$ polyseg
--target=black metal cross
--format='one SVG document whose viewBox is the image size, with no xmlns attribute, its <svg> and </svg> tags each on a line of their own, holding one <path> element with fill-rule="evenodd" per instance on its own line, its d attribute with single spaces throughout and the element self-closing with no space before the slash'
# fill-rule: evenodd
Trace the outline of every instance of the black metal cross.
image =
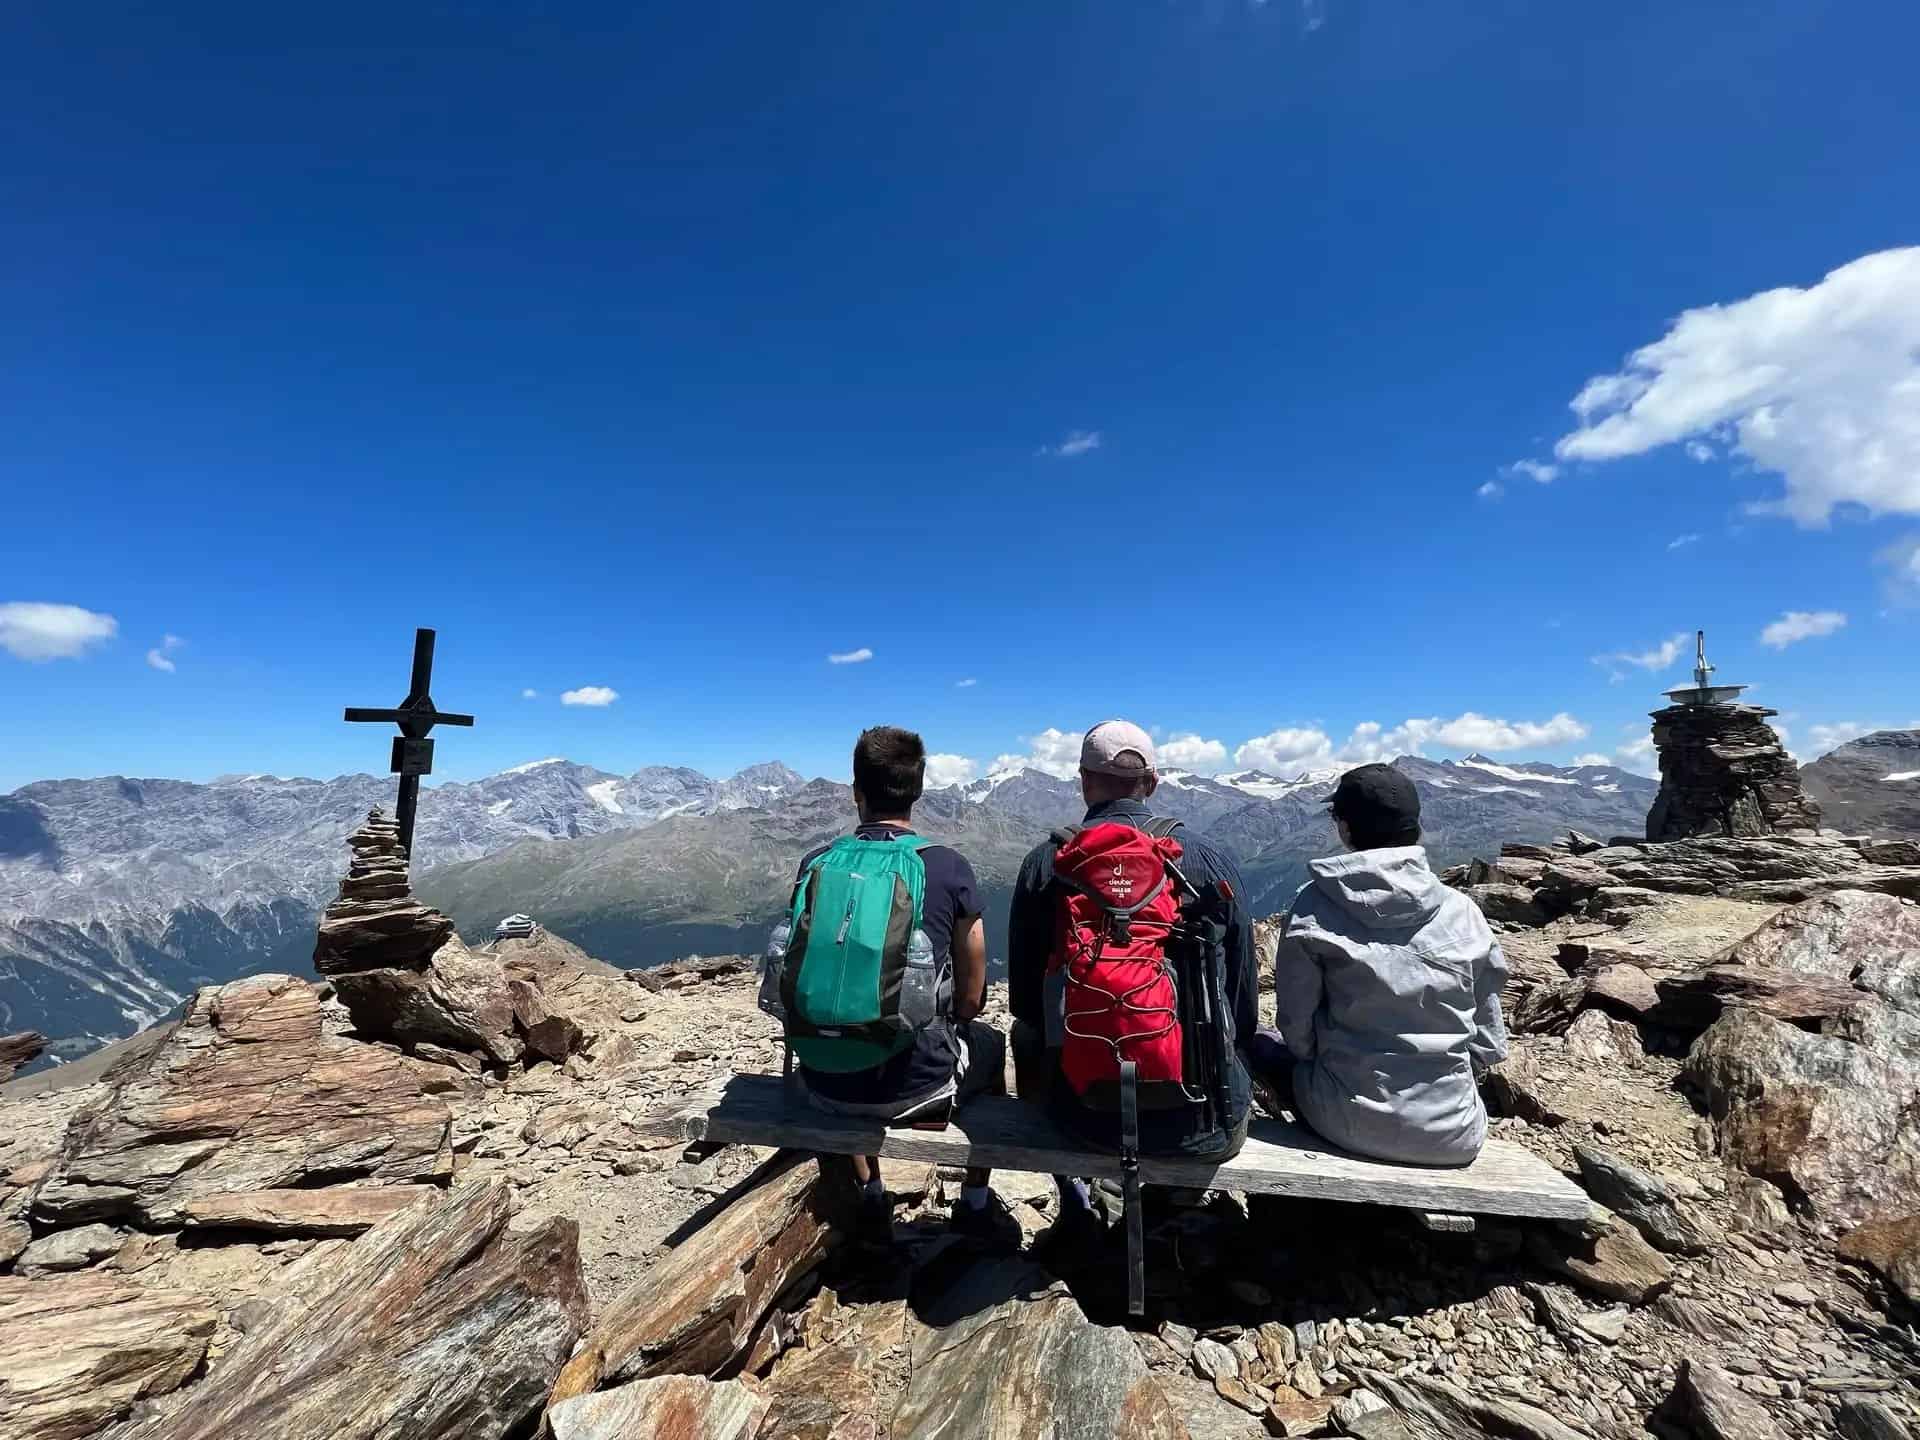
<svg viewBox="0 0 1920 1440">
<path fill-rule="evenodd" d="M 400 776 L 397 809 L 400 842 L 410 858 L 421 776 L 432 772 L 433 740 L 427 737 L 434 724 L 472 727 L 474 716 L 436 711 L 429 692 L 436 631 L 426 628 L 416 629 L 410 691 L 398 707 L 393 709 L 346 707 L 344 717 L 347 722 L 396 723 L 402 732 L 393 741 L 390 771 Z"/>
</svg>

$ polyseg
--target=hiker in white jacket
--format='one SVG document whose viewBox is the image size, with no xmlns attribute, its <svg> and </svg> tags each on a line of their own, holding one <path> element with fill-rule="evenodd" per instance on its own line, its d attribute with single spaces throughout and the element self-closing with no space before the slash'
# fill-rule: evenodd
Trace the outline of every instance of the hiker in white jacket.
<svg viewBox="0 0 1920 1440">
<path fill-rule="evenodd" d="M 1419 842 L 1419 796 L 1411 781 L 1390 765 L 1368 765 L 1344 774 L 1328 807 L 1350 852 L 1312 861 L 1313 880 L 1297 896 L 1276 953 L 1277 1032 L 1262 1031 L 1253 1057 L 1280 1095 L 1318 1134 L 1346 1149 L 1385 1161 L 1455 1166 L 1472 1161 L 1484 1142 L 1488 1120 L 1476 1084 L 1480 1073 L 1506 1056 L 1507 1040 L 1498 997 L 1507 977 L 1506 960 L 1476 904 L 1438 881 Z"/>
</svg>

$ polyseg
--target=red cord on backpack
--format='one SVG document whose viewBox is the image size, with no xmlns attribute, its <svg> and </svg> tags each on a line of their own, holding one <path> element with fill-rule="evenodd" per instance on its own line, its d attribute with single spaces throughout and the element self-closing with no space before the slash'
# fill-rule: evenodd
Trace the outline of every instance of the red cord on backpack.
<svg viewBox="0 0 1920 1440">
<path fill-rule="evenodd" d="M 1140 1083 L 1184 1082 L 1177 988 L 1167 954 L 1169 938 L 1180 917 L 1180 898 L 1170 869 L 1183 855 L 1180 842 L 1116 823 L 1103 823 L 1078 832 L 1059 846 L 1053 866 L 1062 888 L 1049 971 L 1064 976 L 1064 1033 L 1060 1070 L 1080 1096 L 1103 1084 L 1118 1084 L 1122 1060 L 1134 1061 Z"/>
</svg>

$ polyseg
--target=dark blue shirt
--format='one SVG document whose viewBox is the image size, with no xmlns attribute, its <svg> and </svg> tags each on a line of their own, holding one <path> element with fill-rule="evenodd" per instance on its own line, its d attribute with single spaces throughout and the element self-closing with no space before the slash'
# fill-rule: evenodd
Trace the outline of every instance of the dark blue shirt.
<svg viewBox="0 0 1920 1440">
<path fill-rule="evenodd" d="M 1236 1054 L 1228 1074 L 1229 1125 L 1238 1125 L 1251 1103 L 1248 1075 L 1238 1053 L 1250 1044 L 1258 1026 L 1258 985 L 1251 922 L 1245 907 L 1245 889 L 1235 863 L 1202 836 L 1183 826 L 1173 834 L 1184 849 L 1180 869 L 1197 888 L 1215 882 L 1231 893 L 1225 934 L 1225 990 L 1233 1022 Z M 1045 1031 L 1044 977 L 1053 941 L 1060 890 L 1053 875 L 1054 842 L 1050 840 L 1030 851 L 1020 871 L 1011 904 L 1007 953 L 1010 1008 L 1015 1019 Z M 1141 1111 L 1139 1118 L 1142 1153 L 1202 1152 L 1217 1147 L 1222 1138 L 1218 1130 L 1208 1131 L 1201 1106 L 1171 1111 Z M 1051 1087 L 1055 1117 L 1078 1135 L 1112 1149 L 1118 1145 L 1118 1121 L 1113 1114 L 1083 1110 L 1069 1085 L 1059 1081 Z M 1088 811 L 1082 824 L 1121 823 L 1143 828 L 1154 816 L 1146 800 L 1128 799 L 1099 804 Z"/>
<path fill-rule="evenodd" d="M 954 1078 L 957 1050 L 950 1020 L 944 1016 L 935 1019 L 919 1034 L 914 1045 L 873 1070 L 830 1074 L 800 1067 L 806 1087 L 817 1096 L 846 1105 L 882 1105 L 919 1098 L 943 1087 Z M 936 844 L 920 851 L 925 873 L 921 925 L 937 958 L 951 956 L 953 936 L 961 921 L 982 914 L 976 877 L 968 861 L 957 850 Z M 865 840 L 895 840 L 916 835 L 911 829 L 885 824 L 859 826 L 855 836 Z M 825 845 L 806 854 L 796 877 L 795 893 L 810 864 L 828 849 Z M 948 960 L 947 975 L 952 975 L 952 963 Z"/>
</svg>

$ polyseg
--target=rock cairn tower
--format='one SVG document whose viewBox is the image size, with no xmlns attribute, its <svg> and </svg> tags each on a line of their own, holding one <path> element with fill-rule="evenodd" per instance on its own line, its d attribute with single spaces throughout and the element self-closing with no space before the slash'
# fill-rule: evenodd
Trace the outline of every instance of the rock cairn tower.
<svg viewBox="0 0 1920 1440">
<path fill-rule="evenodd" d="M 452 936 L 454 927 L 446 916 L 417 902 L 411 894 L 407 856 L 400 843 L 397 822 L 376 807 L 348 841 L 351 852 L 349 868 L 336 899 L 328 907 L 320 923 L 314 961 L 319 973 L 330 976 L 382 967 L 424 970 L 430 957 Z"/>
<path fill-rule="evenodd" d="M 1652 713 L 1654 742 L 1659 754 L 1662 785 L 1647 821 L 1647 839 L 1657 841 L 1704 837 L 1751 837 L 1818 830 L 1821 813 L 1802 789 L 1798 768 L 1767 721 L 1779 712 L 1736 701 L 1746 686 L 1712 684 L 1713 667 L 1705 660 L 1703 631 L 1696 636 L 1695 685 L 1666 692 L 1673 704 Z"/>
<path fill-rule="evenodd" d="M 321 917 L 314 959 L 316 970 L 331 980 L 356 1029 L 366 1037 L 393 1041 L 429 1058 L 451 1057 L 455 1064 L 507 1066 L 534 1058 L 562 1062 L 582 1043 L 582 1030 L 572 1019 L 549 1010 L 538 973 L 509 972 L 496 957 L 473 955 L 458 941 L 449 917 L 421 903 L 411 894 L 407 856 L 395 821 L 376 808 L 348 841 L 352 857 L 338 896 Z"/>
</svg>

